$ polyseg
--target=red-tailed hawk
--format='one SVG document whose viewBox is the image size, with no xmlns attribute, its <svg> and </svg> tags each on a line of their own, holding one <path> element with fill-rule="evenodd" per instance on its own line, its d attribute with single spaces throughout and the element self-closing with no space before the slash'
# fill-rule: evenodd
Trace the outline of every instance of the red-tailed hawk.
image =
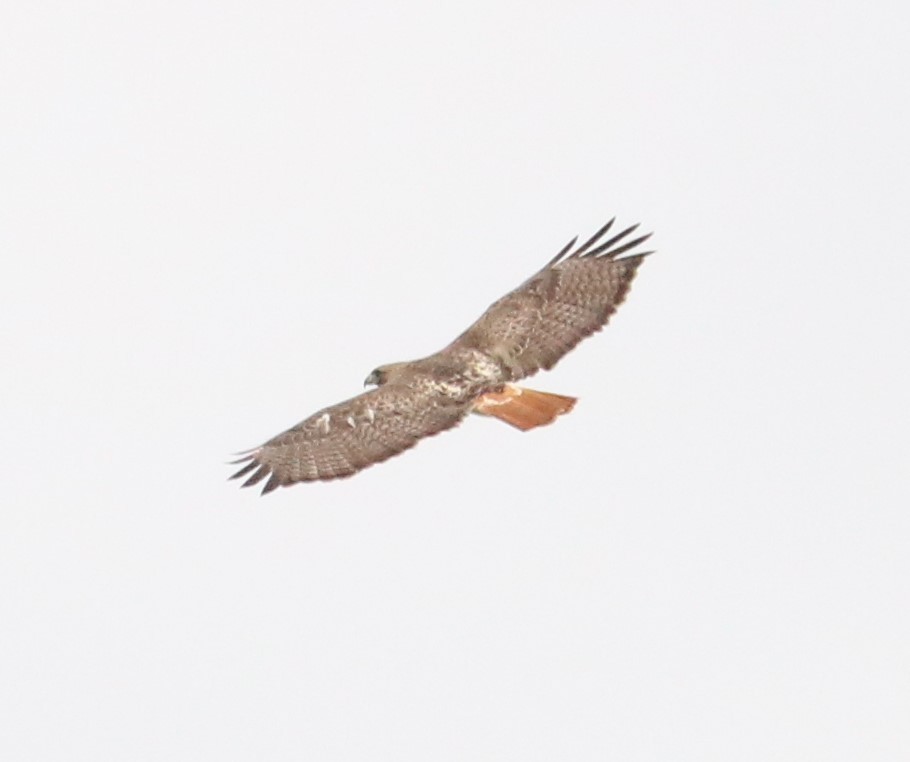
<svg viewBox="0 0 910 762">
<path fill-rule="evenodd" d="M 422 439 L 457 426 L 471 411 L 495 417 L 524 431 L 549 423 L 573 408 L 576 399 L 514 386 L 513 382 L 550 368 L 583 339 L 602 328 L 625 297 L 638 267 L 650 251 L 618 258 L 643 243 L 650 235 L 629 239 L 637 224 L 603 241 L 613 223 L 612 219 L 587 241 L 575 249 L 577 236 L 536 274 L 495 303 L 455 341 L 427 358 L 381 366 L 369 374 L 365 384 L 378 387 L 318 412 L 234 462 L 246 464 L 230 478 L 248 477 L 242 486 L 251 486 L 268 477 L 261 493 L 303 481 L 343 478 L 409 449 Z"/>
</svg>

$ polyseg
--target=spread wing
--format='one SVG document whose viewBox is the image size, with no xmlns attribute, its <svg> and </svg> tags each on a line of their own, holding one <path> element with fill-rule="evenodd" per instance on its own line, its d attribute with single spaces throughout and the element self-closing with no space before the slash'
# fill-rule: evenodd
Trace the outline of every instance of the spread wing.
<svg viewBox="0 0 910 762">
<path fill-rule="evenodd" d="M 301 481 L 328 480 L 348 476 L 410 448 L 423 438 L 456 426 L 469 411 L 469 405 L 458 405 L 443 396 L 397 384 L 388 384 L 318 412 L 287 431 L 275 437 L 234 463 L 246 463 L 232 478 L 238 478 L 250 474 L 242 486 L 252 486 L 269 476 L 261 494 Z"/>
<path fill-rule="evenodd" d="M 519 287 L 496 302 L 463 334 L 452 345 L 474 348 L 500 358 L 512 372 L 512 381 L 530 375 L 541 369 L 549 369 L 583 339 L 602 328 L 624 299 L 637 269 L 649 251 L 618 258 L 646 241 L 650 234 L 627 240 L 638 226 L 633 226 L 602 242 L 615 220 L 611 220 L 590 239 L 575 249 L 577 236 L 543 268 Z"/>
</svg>

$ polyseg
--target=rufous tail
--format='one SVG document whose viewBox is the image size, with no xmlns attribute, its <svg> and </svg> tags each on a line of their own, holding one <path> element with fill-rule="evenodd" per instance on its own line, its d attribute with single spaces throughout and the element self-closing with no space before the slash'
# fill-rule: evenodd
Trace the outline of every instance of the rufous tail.
<svg viewBox="0 0 910 762">
<path fill-rule="evenodd" d="M 475 401 L 474 412 L 495 417 L 523 431 L 552 423 L 558 416 L 570 412 L 578 399 L 572 397 L 537 391 L 510 385 L 506 385 L 501 392 L 492 392 L 482 396 Z"/>
</svg>

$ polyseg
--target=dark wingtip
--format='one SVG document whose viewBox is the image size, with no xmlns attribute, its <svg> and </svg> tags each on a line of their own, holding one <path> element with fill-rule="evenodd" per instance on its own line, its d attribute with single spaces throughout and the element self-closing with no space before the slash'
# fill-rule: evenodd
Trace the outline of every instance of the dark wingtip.
<svg viewBox="0 0 910 762">
<path fill-rule="evenodd" d="M 281 481 L 280 480 L 275 473 L 272 473 L 269 479 L 263 487 L 260 496 L 263 496 L 271 492 L 281 485 Z"/>
<path fill-rule="evenodd" d="M 615 249 L 613 247 L 640 227 L 640 223 L 636 223 L 618 233 L 606 241 L 598 243 L 606 233 L 610 231 L 616 220 L 614 216 L 590 238 L 573 251 L 572 250 L 578 240 L 577 235 L 553 257 L 541 270 L 546 270 L 562 262 L 577 258 L 596 258 L 601 257 L 612 259 L 640 244 L 651 237 L 651 233 L 637 238 Z"/>
<path fill-rule="evenodd" d="M 602 243 L 595 248 L 587 252 L 584 256 L 586 258 L 592 258 L 602 255 L 611 256 L 610 248 L 638 228 L 639 224 L 635 224 L 618 233 L 608 240 Z"/>
<path fill-rule="evenodd" d="M 620 246 L 615 246 L 620 242 L 641 226 L 637 224 L 626 229 L 584 256 L 587 258 L 593 257 L 614 260 L 620 255 L 633 249 L 652 237 L 653 233 L 650 232 L 644 235 L 639 236 L 630 241 L 622 243 Z"/>
<path fill-rule="evenodd" d="M 271 472 L 271 468 L 268 464 L 264 464 L 254 461 L 252 465 L 259 467 L 256 469 L 242 485 L 242 487 L 249 487 L 258 483 L 267 476 Z M 250 471 L 249 467 L 245 468 L 244 473 Z"/>
<path fill-rule="evenodd" d="M 569 252 L 578 240 L 578 236 L 577 235 L 567 243 L 542 269 L 546 269 L 552 266 L 561 260 L 566 253 Z"/>
<path fill-rule="evenodd" d="M 653 233 L 649 233 L 633 240 L 608 253 L 607 256 L 612 259 L 634 248 L 650 238 Z"/>
<path fill-rule="evenodd" d="M 615 215 L 604 225 L 589 239 L 573 253 L 569 256 L 572 258 L 583 256 L 588 249 L 592 246 L 604 235 L 610 230 L 616 219 Z"/>
<path fill-rule="evenodd" d="M 251 461 L 244 466 L 235 473 L 228 477 L 228 480 L 232 480 L 237 479 L 245 475 L 257 467 L 259 463 L 255 461 Z M 242 462 L 241 460 L 236 462 Z"/>
</svg>

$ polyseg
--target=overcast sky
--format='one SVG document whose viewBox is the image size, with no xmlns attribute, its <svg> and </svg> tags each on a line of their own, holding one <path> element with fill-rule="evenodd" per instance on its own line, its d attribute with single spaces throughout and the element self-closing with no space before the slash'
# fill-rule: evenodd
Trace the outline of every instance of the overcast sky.
<svg viewBox="0 0 910 762">
<path fill-rule="evenodd" d="M 8 2 L 0 13 L 0 299 L 3 492 L 0 522 L 0 757 L 5 760 L 693 760 L 892 760 L 910 751 L 910 404 L 907 222 L 910 205 L 910 26 L 903 3 L 866 3 L 344 3 L 179 1 L 148 3 Z M 574 413 L 528 435 L 479 417 L 351 480 L 283 489 L 263 498 L 226 480 L 230 453 L 256 445 L 326 405 L 356 394 L 372 367 L 436 351 L 576 234 L 589 234 L 611 216 L 653 231 L 655 249 L 611 325 L 530 386 L 580 397 Z"/>
</svg>

